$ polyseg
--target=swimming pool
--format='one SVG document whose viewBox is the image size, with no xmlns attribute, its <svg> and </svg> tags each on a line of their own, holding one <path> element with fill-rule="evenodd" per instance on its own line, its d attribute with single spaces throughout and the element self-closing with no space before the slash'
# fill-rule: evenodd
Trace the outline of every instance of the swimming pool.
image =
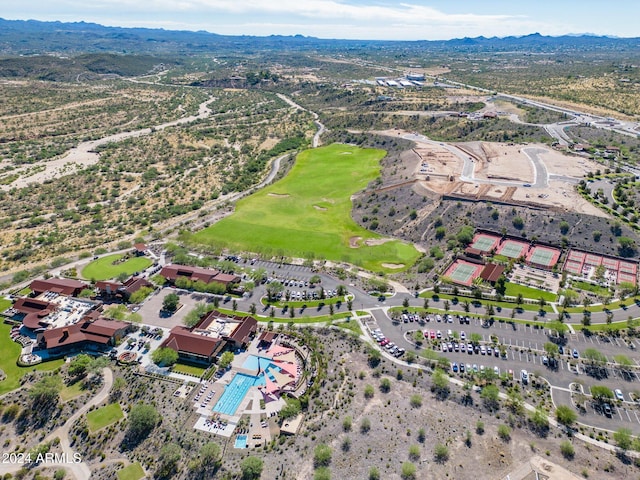
<svg viewBox="0 0 640 480">
<path fill-rule="evenodd" d="M 234 448 L 246 448 L 247 446 L 247 435 L 237 435 L 235 441 Z"/>
<path fill-rule="evenodd" d="M 241 367 L 248 370 L 259 370 L 257 369 L 265 370 L 276 367 L 277 368 L 270 358 L 253 355 L 249 355 Z"/>
<path fill-rule="evenodd" d="M 237 373 L 226 387 L 222 395 L 213 407 L 213 411 L 227 415 L 234 415 L 238 407 L 246 395 L 249 389 L 254 386 L 263 385 L 266 383 L 263 375 L 257 377 L 241 373 Z"/>
</svg>

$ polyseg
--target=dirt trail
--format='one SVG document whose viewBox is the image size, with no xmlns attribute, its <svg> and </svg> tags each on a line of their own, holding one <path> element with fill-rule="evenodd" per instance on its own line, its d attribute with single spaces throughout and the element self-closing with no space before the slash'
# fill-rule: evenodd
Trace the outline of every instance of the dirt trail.
<svg viewBox="0 0 640 480">
<path fill-rule="evenodd" d="M 16 170 L 12 173 L 21 174 L 27 170 L 41 167 L 44 169 L 32 175 L 19 178 L 9 184 L 0 186 L 4 190 L 9 190 L 13 188 L 21 188 L 33 183 L 42 183 L 47 180 L 74 173 L 83 168 L 95 164 L 99 161 L 99 154 L 95 151 L 97 147 L 108 143 L 119 142 L 126 139 L 148 135 L 155 131 L 189 123 L 209 117 L 212 111 L 207 106 L 216 99 L 210 98 L 199 105 L 198 114 L 181 118 L 152 127 L 133 131 L 122 132 L 104 137 L 100 139 L 84 142 L 73 148 L 64 155 L 54 160 L 38 162 Z"/>
</svg>

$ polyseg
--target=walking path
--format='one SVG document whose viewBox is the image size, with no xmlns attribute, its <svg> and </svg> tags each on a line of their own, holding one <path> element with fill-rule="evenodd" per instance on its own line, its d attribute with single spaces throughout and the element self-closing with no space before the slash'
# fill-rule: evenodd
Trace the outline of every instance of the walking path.
<svg viewBox="0 0 640 480">
<path fill-rule="evenodd" d="M 91 474 L 91 470 L 86 462 L 73 463 L 74 456 L 76 453 L 70 444 L 69 434 L 71 429 L 77 420 L 84 414 L 93 407 L 101 404 L 107 399 L 113 384 L 113 373 L 109 368 L 103 369 L 103 385 L 100 391 L 91 399 L 71 416 L 64 424 L 53 431 L 40 442 L 43 443 L 49 442 L 57 438 L 60 440 L 60 447 L 68 463 L 60 462 L 42 463 L 41 466 L 63 468 L 73 475 L 76 480 L 89 480 Z M 0 476 L 9 473 L 14 474 L 26 465 L 16 463 L 14 464 L 3 464 L 0 464 Z"/>
</svg>

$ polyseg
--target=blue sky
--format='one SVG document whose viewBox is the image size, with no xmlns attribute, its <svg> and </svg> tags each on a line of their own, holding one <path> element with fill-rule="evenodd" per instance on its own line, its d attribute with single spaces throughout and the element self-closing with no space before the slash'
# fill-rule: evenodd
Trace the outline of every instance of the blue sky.
<svg viewBox="0 0 640 480">
<path fill-rule="evenodd" d="M 537 32 L 547 35 L 586 33 L 627 37 L 640 37 L 640 1 L 636 0 L 445 0 L 161 0 L 28 0 L 5 2 L 0 12 L 2 18 L 93 22 L 111 26 L 163 28 L 168 29 L 201 30 L 222 34 L 243 35 L 299 34 L 327 38 L 409 40 L 435 40 L 466 37 L 522 35 Z"/>
</svg>

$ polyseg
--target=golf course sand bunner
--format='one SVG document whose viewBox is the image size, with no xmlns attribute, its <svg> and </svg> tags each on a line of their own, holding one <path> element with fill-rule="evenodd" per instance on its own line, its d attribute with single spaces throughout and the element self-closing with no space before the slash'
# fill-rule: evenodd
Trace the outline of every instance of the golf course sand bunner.
<svg viewBox="0 0 640 480">
<path fill-rule="evenodd" d="M 379 161 L 387 154 L 383 150 L 365 149 L 343 144 L 334 144 L 329 146 L 304 151 L 299 154 L 291 171 L 285 178 L 238 202 L 234 214 L 195 234 L 189 236 L 184 240 L 240 251 L 258 252 L 267 255 L 279 255 L 349 262 L 373 271 L 388 270 L 383 264 L 393 264 L 408 267 L 415 262 L 419 254 L 412 245 L 397 240 L 367 244 L 367 240 L 383 238 L 357 225 L 351 217 L 351 195 L 365 188 L 367 184 L 379 176 L 380 170 Z M 362 237 L 359 248 L 350 247 L 351 237 Z"/>
</svg>

